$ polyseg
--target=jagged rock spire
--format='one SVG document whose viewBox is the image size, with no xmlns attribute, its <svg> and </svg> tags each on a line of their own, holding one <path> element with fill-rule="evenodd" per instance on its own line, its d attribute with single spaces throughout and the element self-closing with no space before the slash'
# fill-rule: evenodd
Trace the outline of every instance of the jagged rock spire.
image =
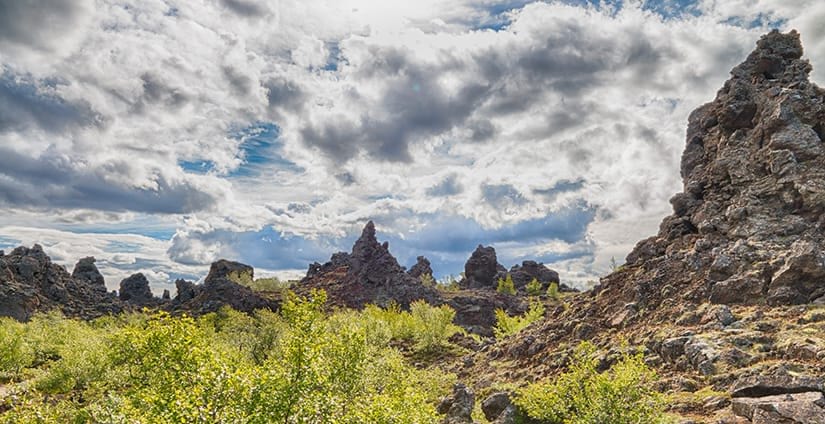
<svg viewBox="0 0 825 424">
<path fill-rule="evenodd" d="M 715 100 L 699 108 L 690 115 L 681 170 L 685 190 L 670 199 L 675 213 L 663 220 L 658 236 L 640 242 L 627 258 L 629 264 L 644 267 L 656 267 L 658 276 L 647 281 L 642 274 L 640 284 L 645 287 L 656 279 L 658 286 L 685 286 L 686 296 L 697 300 L 708 299 L 721 303 L 804 303 L 825 297 L 825 263 L 823 230 L 825 226 L 825 152 L 823 140 L 825 121 L 825 91 L 808 81 L 811 65 L 804 59 L 799 34 L 794 31 L 784 34 L 774 31 L 762 37 L 746 60 L 731 71 L 732 77 L 718 93 Z M 637 291 L 651 292 L 652 287 Z"/>
</svg>

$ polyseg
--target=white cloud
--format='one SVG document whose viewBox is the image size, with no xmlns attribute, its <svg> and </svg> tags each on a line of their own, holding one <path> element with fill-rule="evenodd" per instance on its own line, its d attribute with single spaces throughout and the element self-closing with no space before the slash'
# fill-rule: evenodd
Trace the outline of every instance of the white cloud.
<svg viewBox="0 0 825 424">
<path fill-rule="evenodd" d="M 1 236 L 48 240 L 58 257 L 106 254 L 111 272 L 125 273 L 150 261 L 158 266 L 156 280 L 178 268 L 190 271 L 220 256 L 260 257 L 238 246 L 243 234 L 274 229 L 319 242 L 352 234 L 366 218 L 385 217 L 389 232 L 413 239 L 425 216 L 460 216 L 491 230 L 541 218 L 584 202 L 597 211 L 583 241 L 594 251 L 589 257 L 559 263 L 573 278 L 586 279 L 605 270 L 611 257 L 622 258 L 636 241 L 652 233 L 670 208 L 667 199 L 680 188 L 678 165 L 688 112 L 712 98 L 733 65 L 742 60 L 767 27 L 744 28 L 731 23 L 780 22 L 784 29 L 799 28 L 817 80 L 825 81 L 825 66 L 816 62 L 825 55 L 825 4 L 812 0 L 792 3 L 778 0 L 700 1 L 701 15 L 666 19 L 633 2 L 611 10 L 549 3 L 474 1 L 283 1 L 215 0 L 205 2 L 147 1 L 45 2 L 13 7 L 17 22 L 0 28 L 0 163 L 0 206 L 7 212 Z M 177 230 L 172 240 L 140 239 L 141 252 L 108 254 L 99 242 L 71 231 L 92 224 L 146 233 L 138 216 Z M 279 126 L 279 140 L 251 151 L 237 132 L 261 121 Z M 553 233 L 542 246 L 511 240 L 505 249 L 525 254 L 565 253 L 571 246 L 555 244 Z M 24 23 L 58 14 L 56 30 L 33 31 Z M 500 31 L 475 28 L 504 19 L 510 22 Z M 516 8 L 503 16 L 490 15 L 507 3 Z M 195 173 L 187 163 L 208 172 Z"/>
</svg>

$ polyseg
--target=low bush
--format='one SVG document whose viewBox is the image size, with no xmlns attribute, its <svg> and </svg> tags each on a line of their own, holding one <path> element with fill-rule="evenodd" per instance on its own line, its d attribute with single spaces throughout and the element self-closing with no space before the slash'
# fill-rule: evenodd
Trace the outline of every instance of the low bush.
<svg viewBox="0 0 825 424">
<path fill-rule="evenodd" d="M 520 332 L 525 328 L 534 322 L 541 320 L 544 316 L 545 309 L 543 304 L 539 301 L 535 301 L 531 303 L 529 310 L 522 315 L 518 316 L 509 316 L 503 309 L 495 309 L 496 324 L 493 330 L 496 339 L 500 340 L 508 336 L 516 334 Z"/>
<path fill-rule="evenodd" d="M 555 282 L 551 282 L 549 286 L 548 287 L 546 294 L 549 299 L 556 301 L 560 299 L 559 285 Z"/>
<path fill-rule="evenodd" d="M 503 294 L 512 295 L 516 294 L 514 283 L 510 274 L 508 273 L 504 279 L 499 278 L 496 291 Z"/>
<path fill-rule="evenodd" d="M 534 277 L 525 287 L 526 292 L 530 296 L 538 296 L 542 294 L 542 284 Z"/>
<path fill-rule="evenodd" d="M 606 372 L 599 373 L 597 369 L 599 361 L 595 354 L 596 350 L 592 344 L 585 342 L 580 345 L 573 354 L 568 370 L 553 380 L 531 384 L 518 392 L 514 402 L 529 418 L 544 424 L 615 424 L 662 423 L 666 422 L 663 396 L 652 388 L 657 378 L 656 374 L 644 364 L 641 355 L 626 354 Z"/>
</svg>

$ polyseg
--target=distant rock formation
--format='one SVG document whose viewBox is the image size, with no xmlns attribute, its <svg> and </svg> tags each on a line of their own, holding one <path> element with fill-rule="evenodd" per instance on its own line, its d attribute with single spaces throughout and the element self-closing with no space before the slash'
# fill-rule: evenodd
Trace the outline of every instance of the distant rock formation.
<svg viewBox="0 0 825 424">
<path fill-rule="evenodd" d="M 79 260 L 72 273 L 72 278 L 79 280 L 85 280 L 89 282 L 91 287 L 105 293 L 107 291 L 104 278 L 97 268 L 95 264 L 96 261 L 94 257 L 86 257 Z"/>
<path fill-rule="evenodd" d="M 167 306 L 170 310 L 183 311 L 193 315 L 199 315 L 217 311 L 224 306 L 228 306 L 239 311 L 251 312 L 257 309 L 267 309 L 274 310 L 278 308 L 280 299 L 270 299 L 254 291 L 250 288 L 233 281 L 231 275 L 236 273 L 240 275 L 247 274 L 250 279 L 254 279 L 254 270 L 251 266 L 237 262 L 221 259 L 212 264 L 209 272 L 202 285 L 197 285 L 191 282 L 180 279 L 175 281 L 177 294 Z"/>
<path fill-rule="evenodd" d="M 411 277 L 418 279 L 423 275 L 433 276 L 433 272 L 430 261 L 426 257 L 422 256 L 418 256 L 416 264 L 411 267 L 408 273 Z"/>
<path fill-rule="evenodd" d="M 542 285 L 542 289 L 547 289 L 551 283 L 560 284 L 559 273 L 547 267 L 542 263 L 538 263 L 531 260 L 524 260 L 521 265 L 515 265 L 510 269 L 509 273 L 514 283 L 516 289 L 521 290 L 534 279 L 538 280 Z M 560 285 L 560 291 L 572 291 L 572 289 L 564 285 Z"/>
<path fill-rule="evenodd" d="M 423 300 L 434 305 L 447 304 L 456 310 L 456 323 L 473 332 L 487 336 L 492 335 L 491 329 L 495 322 L 494 310 L 501 308 L 512 314 L 522 313 L 528 306 L 522 297 L 503 295 L 487 288 L 482 290 L 469 289 L 451 293 L 439 291 L 435 288 L 422 285 L 420 279 L 412 276 L 422 270 L 432 272 L 427 260 L 421 256 L 409 274 L 390 253 L 388 243 L 379 243 L 376 238 L 374 224 L 370 221 L 365 226 L 351 253 L 340 252 L 333 255 L 330 261 L 324 264 L 314 263 L 310 265 L 306 277 L 293 289 L 300 294 L 306 294 L 312 289 L 325 289 L 331 304 L 353 308 L 361 308 L 368 304 L 383 306 L 396 303 L 406 308 L 414 301 Z"/>
<path fill-rule="evenodd" d="M 332 303 L 347 307 L 360 308 L 369 303 L 384 305 L 394 302 L 406 307 L 412 302 L 419 299 L 434 303 L 440 303 L 439 293 L 433 288 L 423 286 L 418 279 L 408 274 L 389 251 L 388 243 L 379 243 L 376 238 L 374 222 L 370 221 L 365 225 L 361 235 L 354 244 L 351 253 L 340 252 L 333 255 L 330 261 L 322 265 L 317 263 L 310 265 L 307 275 L 295 289 L 299 292 L 305 292 L 313 288 L 325 289 Z"/>
<path fill-rule="evenodd" d="M 0 316 L 8 316 L 20 320 L 28 320 L 36 312 L 58 309 L 68 316 L 86 318 L 91 318 L 123 311 L 123 305 L 113 294 L 107 293 L 103 280 L 94 264 L 94 258 L 84 258 L 76 265 L 73 278 L 62 266 L 53 264 L 40 245 L 35 244 L 32 248 L 18 247 L 8 254 L 0 255 Z"/>
<path fill-rule="evenodd" d="M 151 291 L 149 283 L 146 277 L 141 273 L 137 273 L 128 277 L 120 282 L 119 297 L 120 300 L 126 302 L 139 306 L 149 306 L 157 303 L 157 299 L 155 299 Z"/>
<path fill-rule="evenodd" d="M 498 263 L 495 248 L 479 245 L 465 264 L 464 277 L 459 283 L 462 288 L 496 288 L 498 279 L 505 277 L 507 271 L 505 267 Z"/>
</svg>

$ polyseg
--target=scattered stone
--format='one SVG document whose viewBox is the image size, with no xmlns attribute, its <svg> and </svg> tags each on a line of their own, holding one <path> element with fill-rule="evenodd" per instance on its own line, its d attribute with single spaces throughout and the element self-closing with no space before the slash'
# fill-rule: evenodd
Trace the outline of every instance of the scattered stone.
<svg viewBox="0 0 825 424">
<path fill-rule="evenodd" d="M 461 383 L 456 383 L 453 388 L 453 393 L 442 400 L 437 409 L 438 413 L 446 415 L 443 424 L 473 424 L 472 413 L 475 403 L 475 397 L 473 391 Z"/>
<path fill-rule="evenodd" d="M 495 421 L 507 408 L 512 406 L 512 404 L 509 393 L 505 392 L 498 392 L 493 394 L 483 401 L 481 407 L 485 416 L 488 421 Z"/>
</svg>

